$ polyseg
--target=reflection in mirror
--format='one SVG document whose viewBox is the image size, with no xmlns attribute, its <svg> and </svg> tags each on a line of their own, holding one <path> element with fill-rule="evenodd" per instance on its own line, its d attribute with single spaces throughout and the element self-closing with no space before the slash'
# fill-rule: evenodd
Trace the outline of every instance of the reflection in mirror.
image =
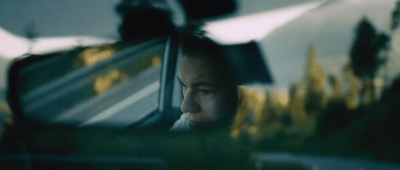
<svg viewBox="0 0 400 170">
<path fill-rule="evenodd" d="M 20 109 L 21 113 L 29 118 L 43 123 L 50 124 L 80 126 L 103 126 L 126 127 L 133 123 L 138 121 L 157 108 L 157 101 L 161 60 L 165 39 L 161 38 L 138 44 L 121 43 L 78 49 L 51 56 L 45 57 L 37 56 L 37 59 L 21 69 L 18 73 L 17 83 L 20 96 L 18 96 Z"/>
<path fill-rule="evenodd" d="M 115 51 L 116 53 L 115 48 L 114 48 L 110 45 L 103 45 L 105 46 L 87 48 L 78 54 L 79 58 L 84 64 L 86 66 L 92 66 L 104 60 L 106 60 L 115 55 Z"/>
</svg>

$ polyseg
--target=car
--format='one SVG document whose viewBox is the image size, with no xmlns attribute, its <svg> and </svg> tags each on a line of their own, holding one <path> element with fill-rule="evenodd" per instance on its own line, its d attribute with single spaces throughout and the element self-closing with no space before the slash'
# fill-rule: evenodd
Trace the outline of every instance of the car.
<svg viewBox="0 0 400 170">
<path fill-rule="evenodd" d="M 399 144 L 398 111 L 400 70 L 397 66 L 400 60 L 396 51 L 398 44 L 394 43 L 397 37 L 396 20 L 400 6 L 393 1 L 378 2 L 372 1 L 312 1 L 293 3 L 288 1 L 273 8 L 246 15 L 234 15 L 235 9 L 248 2 L 237 3 L 229 0 L 219 2 L 207 1 L 134 1 L 124 0 L 115 7 L 123 22 L 118 28 L 122 39 L 116 42 L 110 41 L 100 45 L 88 44 L 69 49 L 55 50 L 21 56 L 11 61 L 8 71 L 6 99 L 13 113 L 13 124 L 6 126 L 0 145 L 0 166 L 8 169 L 236 169 L 399 169 Z M 181 35 L 194 26 L 190 21 L 201 21 L 206 35 L 221 46 L 228 58 L 228 67 L 232 68 L 240 96 L 240 103 L 232 123 L 229 127 L 185 132 L 170 132 L 170 128 L 182 115 L 181 107 L 184 97 L 178 77 Z M 385 31 L 381 31 L 388 22 L 393 25 Z M 258 2 L 268 4 L 273 2 Z"/>
</svg>

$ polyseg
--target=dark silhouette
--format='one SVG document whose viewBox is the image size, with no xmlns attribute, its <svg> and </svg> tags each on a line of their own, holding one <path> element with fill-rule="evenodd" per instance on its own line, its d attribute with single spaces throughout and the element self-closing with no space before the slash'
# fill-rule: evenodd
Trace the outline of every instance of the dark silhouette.
<svg viewBox="0 0 400 170">
<path fill-rule="evenodd" d="M 393 12 L 392 13 L 391 28 L 391 30 L 395 30 L 397 27 L 398 29 L 398 27 L 400 23 L 400 1 L 397 1 L 396 6 Z"/>
<path fill-rule="evenodd" d="M 372 82 L 376 75 L 376 73 L 379 68 L 385 61 L 381 56 L 380 58 L 380 52 L 388 48 L 389 37 L 385 34 L 377 33 L 375 29 L 368 19 L 364 18 L 359 24 L 356 31 L 356 36 L 352 47 L 350 53 L 350 65 L 353 70 L 355 75 L 360 78 L 363 83 L 363 86 L 361 90 L 361 99 L 363 99 L 366 104 L 371 102 L 374 98 L 374 86 Z"/>
<path fill-rule="evenodd" d="M 34 22 L 31 22 L 26 28 L 25 26 L 24 32 L 25 36 L 29 41 L 30 42 L 29 47 L 28 53 L 31 53 L 33 49 L 33 47 L 34 39 L 38 37 L 38 32 L 37 34 L 36 26 Z"/>
<path fill-rule="evenodd" d="M 158 9 L 151 6 L 147 1 L 142 1 L 124 0 L 116 6 L 116 12 L 121 16 L 122 22 L 119 28 L 120 37 L 122 41 L 141 42 L 155 38 L 166 36 L 171 33 L 174 27 L 173 23 L 171 22 L 170 15 L 169 11 Z M 135 2 L 139 4 L 135 4 Z"/>
</svg>

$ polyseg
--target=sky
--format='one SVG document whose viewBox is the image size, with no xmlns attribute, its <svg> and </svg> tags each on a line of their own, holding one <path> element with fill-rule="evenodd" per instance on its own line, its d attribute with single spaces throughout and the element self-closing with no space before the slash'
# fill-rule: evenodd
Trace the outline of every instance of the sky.
<svg viewBox="0 0 400 170">
<path fill-rule="evenodd" d="M 274 76 L 275 86 L 286 86 L 297 81 L 304 75 L 305 71 L 304 67 L 308 56 L 308 51 L 311 44 L 314 44 L 317 50 L 318 59 L 326 70 L 326 74 L 331 74 L 339 77 L 341 76 L 344 64 L 348 62 L 348 55 L 353 42 L 355 29 L 358 23 L 363 17 L 367 17 L 372 23 L 378 32 L 389 32 L 391 13 L 394 7 L 394 0 L 376 0 L 364 1 L 338 0 L 320 7 L 309 12 L 273 32 L 261 42 L 262 49 L 267 57 L 271 71 Z M 399 60 L 399 56 L 397 56 L 396 60 Z"/>
<path fill-rule="evenodd" d="M 24 35 L 24 31 L 32 22 L 39 36 L 47 36 L 76 35 L 86 35 L 110 37 L 115 36 L 118 25 L 120 21 L 114 9 L 115 4 L 120 1 L 112 0 L 100 0 L 96 1 L 90 0 L 20 0 L 2 0 L 0 3 L 0 26 L 9 31 L 15 34 L 22 36 Z"/>
<path fill-rule="evenodd" d="M 116 4 L 120 3 L 120 0 L 0 0 L 0 26 L 9 31 L 20 36 L 24 36 L 24 30 L 27 28 L 33 23 L 36 30 L 39 36 L 81 35 L 102 36 L 109 38 L 118 38 L 118 34 L 117 31 L 120 19 L 114 9 Z M 250 0 L 237 0 L 238 8 L 234 15 L 244 15 L 295 4 L 312 1 L 313 0 Z"/>
<path fill-rule="evenodd" d="M 35 0 L 0 0 L 0 28 L 18 36 L 25 37 L 27 28 L 34 28 L 38 38 L 43 37 L 82 36 L 94 36 L 104 38 L 119 39 L 118 28 L 121 21 L 114 8 L 121 0 Z M 227 15 L 227 17 L 246 15 L 263 11 L 311 1 L 313 0 L 266 0 L 237 0 L 238 8 L 236 12 L 231 15 Z M 0 57 L 0 90 L 5 86 L 5 73 L 10 59 Z M 6 47 L 0 45 L 0 51 L 9 50 L 13 49 L 1 49 Z M 5 38 L 0 36 L 0 39 Z"/>
<path fill-rule="evenodd" d="M 387 32 L 390 18 L 390 14 L 394 6 L 395 0 L 339 0 L 312 11 L 280 28 L 274 31 L 267 37 L 260 42 L 263 52 L 266 56 L 272 73 L 277 86 L 283 86 L 288 84 L 299 78 L 303 72 L 308 48 L 311 43 L 315 44 L 322 63 L 330 70 L 336 74 L 340 74 L 340 68 L 334 67 L 328 64 L 334 62 L 346 62 L 346 56 L 351 45 L 356 23 L 364 16 L 370 18 L 379 31 Z M 24 30 L 33 23 L 35 29 L 39 36 L 46 37 L 75 35 L 96 36 L 111 38 L 118 38 L 117 30 L 120 20 L 114 9 L 116 4 L 120 2 L 120 0 L 43 0 L 0 0 L 0 27 L 12 33 L 20 36 L 24 36 Z M 274 9 L 319 0 L 238 0 L 238 10 L 232 16 L 242 16 Z M 287 65 L 289 60 L 291 62 L 290 69 L 281 66 Z"/>
</svg>

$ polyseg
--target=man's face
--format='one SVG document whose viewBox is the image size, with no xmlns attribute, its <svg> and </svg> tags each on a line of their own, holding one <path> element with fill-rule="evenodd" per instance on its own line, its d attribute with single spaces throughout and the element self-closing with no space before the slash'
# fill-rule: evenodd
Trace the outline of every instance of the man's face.
<svg viewBox="0 0 400 170">
<path fill-rule="evenodd" d="M 199 127 L 208 127 L 214 125 L 222 119 L 224 118 L 228 109 L 226 103 L 227 92 L 218 83 L 224 77 L 216 71 L 217 69 L 212 67 L 208 62 L 210 62 L 201 57 L 181 57 L 180 64 L 180 68 L 178 78 L 181 83 L 184 97 L 181 106 L 182 113 L 188 113 L 189 125 L 194 128 Z"/>
</svg>

